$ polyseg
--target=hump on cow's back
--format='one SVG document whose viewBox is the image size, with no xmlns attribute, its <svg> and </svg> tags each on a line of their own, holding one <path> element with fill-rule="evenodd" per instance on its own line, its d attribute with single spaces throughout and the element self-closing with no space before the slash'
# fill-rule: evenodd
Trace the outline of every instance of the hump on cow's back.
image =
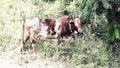
<svg viewBox="0 0 120 68">
<path fill-rule="evenodd" d="M 39 22 L 40 24 L 40 19 L 37 17 L 31 17 L 33 18 L 29 18 L 25 20 L 25 25 L 32 27 L 35 26 L 39 26 L 40 25 Z"/>
</svg>

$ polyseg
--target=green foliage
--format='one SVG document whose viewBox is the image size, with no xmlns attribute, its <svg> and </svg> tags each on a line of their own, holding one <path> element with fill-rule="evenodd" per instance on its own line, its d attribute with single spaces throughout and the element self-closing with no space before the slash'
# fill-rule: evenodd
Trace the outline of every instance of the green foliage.
<svg viewBox="0 0 120 68">
<path fill-rule="evenodd" d="M 120 6 L 120 3 L 116 1 L 112 2 L 114 1 L 108 1 L 108 2 L 111 7 L 108 9 L 107 8 L 107 13 L 108 25 L 106 25 L 107 32 L 106 30 L 107 33 L 106 34 L 109 40 L 109 41 L 120 40 L 120 31 L 119 33 L 120 29 L 119 19 L 118 15 L 119 17 L 119 11 L 118 10 Z"/>
<path fill-rule="evenodd" d="M 113 41 L 117 39 L 118 40 L 120 40 L 120 24 L 116 23 L 112 23 L 114 24 L 110 24 L 106 26 L 106 33 L 107 31 L 106 36 L 107 36 L 109 40 Z"/>
<path fill-rule="evenodd" d="M 104 31 L 107 37 L 106 36 L 107 41 L 113 41 L 117 39 L 119 40 L 120 38 L 120 25 L 119 27 L 120 23 L 119 25 L 120 20 L 119 19 L 120 13 L 119 11 L 120 5 L 119 1 L 115 0 L 116 1 L 112 0 L 80 0 L 83 2 L 79 3 L 81 2 L 76 3 L 76 6 L 80 8 L 81 12 L 82 12 L 81 17 L 84 21 L 85 23 L 89 23 L 93 24 L 93 26 L 97 27 L 92 30 L 97 29 L 100 27 L 100 29 Z M 101 17 L 104 15 L 105 16 L 104 19 L 100 18 Z M 101 21 L 105 22 L 102 24 Z M 104 26 L 105 28 L 102 27 Z"/>
</svg>

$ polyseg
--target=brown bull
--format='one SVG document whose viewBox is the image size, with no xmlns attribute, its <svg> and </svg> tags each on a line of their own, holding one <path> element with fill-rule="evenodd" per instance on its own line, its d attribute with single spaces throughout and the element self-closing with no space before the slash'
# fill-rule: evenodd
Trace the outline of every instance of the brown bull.
<svg viewBox="0 0 120 68">
<path fill-rule="evenodd" d="M 65 16 L 67 15 L 63 16 L 57 19 L 44 19 L 44 20 L 37 18 L 32 18 L 26 19 L 24 23 L 23 24 L 23 37 L 22 42 L 20 46 L 20 51 L 23 52 L 24 50 L 24 46 L 28 40 L 29 38 L 31 43 L 30 47 L 31 47 L 33 52 L 35 52 L 35 46 L 36 38 L 41 37 L 39 38 L 46 39 L 58 39 L 58 44 L 63 40 L 67 40 L 71 39 L 71 34 L 75 32 L 82 32 L 81 25 L 82 23 L 80 19 L 78 18 L 76 18 L 71 21 L 72 20 L 68 17 L 70 16 Z"/>
<path fill-rule="evenodd" d="M 31 43 L 30 47 L 32 48 L 33 52 L 35 52 L 35 46 L 36 38 L 40 37 L 41 38 L 47 39 L 51 39 L 55 38 L 53 39 L 58 39 L 58 45 L 61 40 L 62 38 L 62 41 L 64 37 L 68 39 L 69 39 L 71 32 L 69 24 L 70 24 L 70 20 L 68 16 L 62 16 L 64 17 L 60 17 L 59 19 L 45 19 L 43 20 L 38 18 L 34 18 L 26 19 L 23 25 L 23 37 L 22 44 L 20 46 L 20 51 L 23 52 L 24 50 L 24 46 L 28 40 L 29 38 Z"/>
</svg>

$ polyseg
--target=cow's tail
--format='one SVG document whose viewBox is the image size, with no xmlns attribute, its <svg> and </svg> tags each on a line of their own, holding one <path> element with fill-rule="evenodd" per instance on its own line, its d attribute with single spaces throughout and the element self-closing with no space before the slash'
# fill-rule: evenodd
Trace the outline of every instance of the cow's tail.
<svg viewBox="0 0 120 68">
<path fill-rule="evenodd" d="M 25 22 L 23 22 L 22 27 L 22 43 L 24 46 L 24 38 L 25 26 Z"/>
<path fill-rule="evenodd" d="M 24 39 L 24 31 L 25 25 L 24 27 L 25 23 L 24 21 L 22 24 L 22 38 L 19 51 L 21 53 L 23 51 Z"/>
</svg>

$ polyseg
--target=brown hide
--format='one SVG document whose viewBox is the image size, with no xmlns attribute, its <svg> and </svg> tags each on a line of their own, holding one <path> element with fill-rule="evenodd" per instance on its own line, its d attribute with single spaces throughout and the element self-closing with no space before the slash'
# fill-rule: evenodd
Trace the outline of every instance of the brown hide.
<svg viewBox="0 0 120 68">
<path fill-rule="evenodd" d="M 56 19 L 45 19 L 44 22 L 48 27 L 47 32 L 49 33 L 47 34 L 54 35 L 55 33 L 55 31 L 54 31 Z"/>
<path fill-rule="evenodd" d="M 71 35 L 70 23 L 70 19 L 69 16 L 66 15 L 59 18 L 61 24 L 60 25 L 59 29 L 61 29 L 60 32 L 61 37 L 65 37 L 66 38 Z"/>
<path fill-rule="evenodd" d="M 69 16 L 65 15 L 66 16 L 63 16 L 57 19 L 45 19 L 44 22 L 45 23 L 47 24 L 49 28 L 47 29 L 49 33 L 53 33 L 50 35 L 53 35 L 57 33 L 57 35 L 61 38 L 62 38 L 63 41 L 63 37 L 67 39 L 68 38 L 70 37 L 71 33 L 70 24 L 70 20 Z M 55 27 L 57 27 L 56 31 L 55 28 Z M 60 26 L 57 26 L 58 25 Z"/>
</svg>

